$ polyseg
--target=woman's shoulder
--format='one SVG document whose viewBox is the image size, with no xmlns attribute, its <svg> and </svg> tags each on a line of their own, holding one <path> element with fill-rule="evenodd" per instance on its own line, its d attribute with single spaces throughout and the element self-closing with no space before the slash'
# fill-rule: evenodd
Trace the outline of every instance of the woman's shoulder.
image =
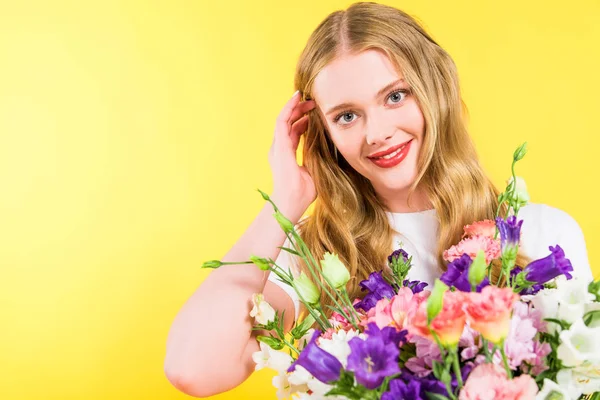
<svg viewBox="0 0 600 400">
<path fill-rule="evenodd" d="M 519 210 L 518 218 L 523 220 L 521 231 L 521 246 L 524 253 L 534 260 L 550 255 L 549 247 L 559 245 L 565 252 L 566 257 L 570 259 L 577 275 L 591 279 L 592 275 L 589 263 L 586 244 L 583 232 L 579 224 L 574 217 L 562 209 L 542 203 L 530 203 Z"/>
</svg>

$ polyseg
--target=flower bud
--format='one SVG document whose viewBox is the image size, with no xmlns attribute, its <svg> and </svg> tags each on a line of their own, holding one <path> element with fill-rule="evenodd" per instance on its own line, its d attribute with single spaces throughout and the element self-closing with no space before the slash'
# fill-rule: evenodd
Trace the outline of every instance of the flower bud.
<svg viewBox="0 0 600 400">
<path fill-rule="evenodd" d="M 483 250 L 479 250 L 477 254 L 470 267 L 468 276 L 469 282 L 471 285 L 476 287 L 478 285 L 482 282 L 486 275 L 487 265 L 485 262 L 485 254 Z"/>
<path fill-rule="evenodd" d="M 291 330 L 291 335 L 295 340 L 299 340 L 300 339 L 305 335 L 315 322 L 315 320 L 313 316 L 309 314 L 302 322 Z"/>
<path fill-rule="evenodd" d="M 301 298 L 302 298 L 309 304 L 313 305 L 318 303 L 320 299 L 320 294 L 318 289 L 312 281 L 302 271 L 299 276 L 293 280 L 293 286 Z"/>
<path fill-rule="evenodd" d="M 345 287 L 350 278 L 349 272 L 345 265 L 340 261 L 337 255 L 326 252 L 322 261 L 321 259 L 322 273 L 329 281 L 335 289 L 340 289 Z"/>
<path fill-rule="evenodd" d="M 270 270 L 270 264 L 268 260 L 267 259 L 256 256 L 250 256 L 249 259 L 261 270 L 266 271 Z"/>
<path fill-rule="evenodd" d="M 518 161 L 520 160 L 526 155 L 527 151 L 527 141 L 520 146 L 520 147 L 516 149 L 513 155 L 514 161 Z"/>
<path fill-rule="evenodd" d="M 294 230 L 294 226 L 291 221 L 286 218 L 279 210 L 277 210 L 274 215 L 274 216 L 279 224 L 286 233 L 290 233 Z"/>
<path fill-rule="evenodd" d="M 218 260 L 212 260 L 204 262 L 201 268 L 205 268 L 216 269 L 223 265 L 224 264 L 220 261 Z"/>
<path fill-rule="evenodd" d="M 430 322 L 438 315 L 441 310 L 443 306 L 443 301 L 444 293 L 450 288 L 440 280 L 436 279 L 433 290 L 432 290 L 431 294 L 427 300 L 427 313 L 428 321 Z"/>
</svg>

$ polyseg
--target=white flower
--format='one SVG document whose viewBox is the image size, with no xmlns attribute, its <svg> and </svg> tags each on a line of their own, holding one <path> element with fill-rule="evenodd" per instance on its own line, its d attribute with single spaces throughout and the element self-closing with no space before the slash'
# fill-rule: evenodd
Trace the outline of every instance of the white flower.
<svg viewBox="0 0 600 400">
<path fill-rule="evenodd" d="M 585 305 L 585 311 L 586 315 L 589 312 L 596 311 L 600 310 L 600 303 L 598 302 L 593 302 Z M 600 327 L 600 313 L 594 313 L 593 317 L 589 325 L 589 327 Z"/>
<path fill-rule="evenodd" d="M 336 357 L 342 364 L 345 369 L 347 363 L 347 359 L 351 351 L 350 347 L 348 343 L 353 337 L 362 337 L 357 331 L 353 330 L 346 331 L 342 330 L 332 334 L 332 339 L 320 338 L 319 347 Z"/>
<path fill-rule="evenodd" d="M 286 371 L 293 362 L 292 358 L 289 354 L 279 351 L 273 349 L 265 343 L 260 342 L 260 348 L 261 350 L 252 354 L 252 360 L 256 363 L 255 370 L 256 371 L 266 367 L 273 369 L 279 372 Z"/>
<path fill-rule="evenodd" d="M 250 316 L 254 318 L 256 322 L 263 325 L 267 325 L 271 321 L 275 320 L 275 311 L 268 302 L 265 301 L 262 293 L 256 293 L 252 295 L 253 308 L 250 312 Z"/>
<path fill-rule="evenodd" d="M 306 392 L 308 388 L 306 385 L 302 385 L 298 386 L 293 384 L 289 381 L 289 375 L 285 372 L 280 372 L 280 374 L 272 378 L 272 382 L 273 386 L 278 389 L 276 394 L 279 399 L 285 398 L 289 398 L 292 393 L 301 392 Z"/>
<path fill-rule="evenodd" d="M 596 362 L 600 361 L 600 341 L 596 339 L 600 336 L 600 328 L 591 328 L 586 326 L 581 318 L 579 319 L 567 330 L 560 332 L 560 344 L 557 350 L 557 356 L 562 361 L 564 366 L 570 367 L 579 366 L 585 361 Z"/>
<path fill-rule="evenodd" d="M 576 399 L 580 396 L 572 397 L 568 390 L 558 385 L 557 383 L 546 378 L 543 382 L 543 386 L 541 391 L 537 393 L 535 400 L 548 400 L 561 399 L 563 400 Z"/>
<path fill-rule="evenodd" d="M 565 321 L 569 323 L 573 323 L 582 318 L 585 312 L 585 308 L 586 304 L 591 303 L 596 297 L 588 292 L 588 282 L 583 279 L 579 279 L 575 277 L 569 280 L 562 276 L 556 280 L 557 290 L 556 294 L 560 305 L 558 311 L 557 318 Z"/>
<path fill-rule="evenodd" d="M 585 394 L 591 394 L 600 391 L 600 365 L 597 363 L 585 362 L 578 367 L 571 369 L 567 369 L 561 370 L 557 376 L 557 381 L 560 376 L 559 383 L 562 383 L 570 385 L 578 392 Z"/>
</svg>

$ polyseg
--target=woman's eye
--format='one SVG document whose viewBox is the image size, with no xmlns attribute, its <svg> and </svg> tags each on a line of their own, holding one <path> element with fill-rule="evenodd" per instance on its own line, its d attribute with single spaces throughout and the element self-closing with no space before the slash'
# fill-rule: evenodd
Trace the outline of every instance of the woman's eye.
<svg viewBox="0 0 600 400">
<path fill-rule="evenodd" d="M 407 90 L 397 90 L 389 95 L 388 99 L 392 100 L 392 104 L 397 104 L 405 98 L 408 94 Z"/>
<path fill-rule="evenodd" d="M 356 114 L 349 112 L 343 112 L 334 118 L 334 122 L 339 123 L 341 124 L 339 125 L 346 125 L 352 122 L 353 121 L 352 116 Z"/>
</svg>

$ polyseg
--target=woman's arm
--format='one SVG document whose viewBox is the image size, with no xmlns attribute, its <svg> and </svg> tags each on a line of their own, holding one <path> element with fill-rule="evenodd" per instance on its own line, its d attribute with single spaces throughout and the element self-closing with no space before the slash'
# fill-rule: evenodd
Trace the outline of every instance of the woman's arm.
<svg viewBox="0 0 600 400">
<path fill-rule="evenodd" d="M 252 330 L 253 321 L 249 314 L 252 307 L 251 294 L 263 292 L 267 301 L 278 311 L 285 311 L 284 329 L 289 330 L 293 322 L 294 304 L 288 295 L 274 283 L 267 281 L 268 271 L 262 271 L 252 264 L 224 265 L 213 271 L 187 301 L 175 318 L 168 336 L 165 363 L 165 373 L 170 382 L 181 391 L 191 396 L 206 397 L 232 389 L 247 379 L 255 368 L 251 357 L 259 348 Z M 280 252 L 279 248 L 285 240 L 285 234 L 274 218 L 272 206 L 267 203 L 245 233 L 221 261 L 230 262 L 247 260 L 250 255 L 276 259 Z"/>
<path fill-rule="evenodd" d="M 262 333 L 251 330 L 253 323 L 249 315 L 252 294 L 261 292 L 276 311 L 285 312 L 284 330 L 290 330 L 294 317 L 294 305 L 288 294 L 272 282 L 267 282 L 268 273 L 251 264 L 224 265 L 212 272 L 187 301 L 175 318 L 168 336 L 164 368 L 166 376 L 175 387 L 191 396 L 206 397 L 226 391 L 239 385 L 250 375 L 254 368 L 252 353 L 259 350 L 254 335 Z M 269 161 L 273 175 L 274 188 L 272 199 L 281 211 L 293 224 L 297 224 L 303 214 L 316 197 L 316 190 L 313 180 L 305 167 L 297 164 L 296 153 L 301 136 L 307 130 L 308 120 L 307 112 L 315 107 L 314 100 L 301 102 L 298 91 L 283 107 L 277 118 L 272 146 L 269 152 Z M 279 248 L 284 242 L 285 234 L 273 216 L 273 206 L 267 203 L 243 235 L 221 261 L 227 262 L 246 261 L 253 255 L 276 260 L 280 252 Z"/>
</svg>

